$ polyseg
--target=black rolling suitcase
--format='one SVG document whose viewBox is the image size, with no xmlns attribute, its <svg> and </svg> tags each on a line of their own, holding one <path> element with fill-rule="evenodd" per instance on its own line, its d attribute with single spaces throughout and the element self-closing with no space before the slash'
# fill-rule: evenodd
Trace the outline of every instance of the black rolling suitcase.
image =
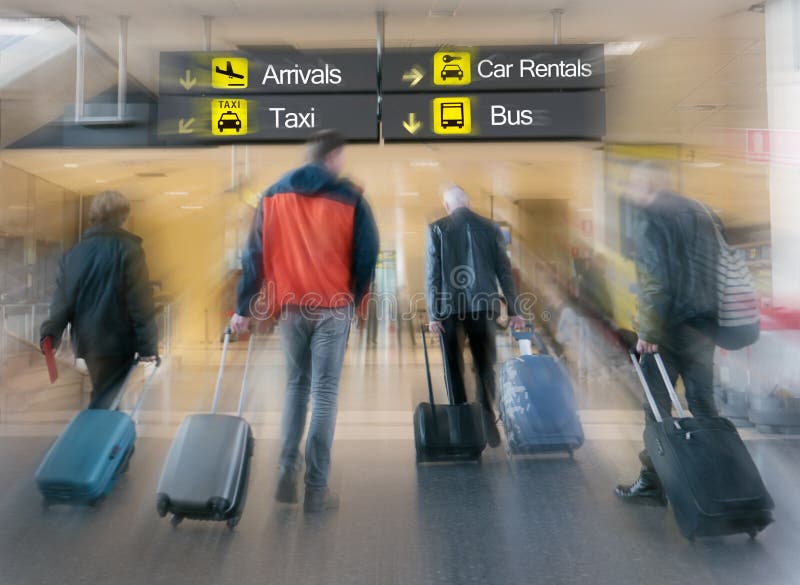
<svg viewBox="0 0 800 585">
<path fill-rule="evenodd" d="M 440 337 L 445 373 L 445 381 L 450 404 L 442 405 L 435 404 L 433 393 L 427 347 L 425 326 L 421 328 L 428 389 L 429 402 L 420 403 L 415 410 L 414 416 L 415 445 L 417 462 L 437 462 L 478 460 L 486 446 L 486 440 L 482 405 L 476 403 L 460 404 L 453 404 L 453 399 L 444 345 Z"/>
<path fill-rule="evenodd" d="M 774 504 L 748 451 L 733 424 L 723 417 L 687 417 L 672 385 L 660 355 L 653 355 L 678 416 L 661 417 L 636 355 L 631 352 L 631 358 L 655 418 L 647 422 L 644 435 L 645 446 L 652 460 L 673 510 L 681 533 L 692 542 L 696 537 L 746 533 L 753 538 L 771 522 Z"/>
<path fill-rule="evenodd" d="M 184 518 L 215 521 L 225 521 L 231 530 L 237 525 L 242 515 L 248 484 L 253 445 L 251 427 L 241 415 L 245 401 L 247 377 L 254 338 L 252 334 L 249 341 L 237 415 L 216 414 L 227 352 L 231 333 L 229 329 L 225 332 L 221 359 L 211 413 L 189 415 L 182 423 L 167 455 L 157 490 L 157 511 L 162 518 L 171 512 L 173 525 L 177 526 Z"/>
</svg>

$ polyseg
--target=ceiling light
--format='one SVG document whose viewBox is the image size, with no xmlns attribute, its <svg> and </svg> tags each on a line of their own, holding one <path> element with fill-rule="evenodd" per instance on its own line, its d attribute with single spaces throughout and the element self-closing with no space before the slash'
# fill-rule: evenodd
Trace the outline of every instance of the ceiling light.
<svg viewBox="0 0 800 585">
<path fill-rule="evenodd" d="M 179 207 L 181 208 L 179 209 L 190 210 L 197 210 L 205 208 L 203 207 L 205 206 L 197 205 L 183 205 Z"/>
<path fill-rule="evenodd" d="M 63 167 L 73 169 L 79 167 L 79 164 L 75 163 L 64 163 Z"/>
<path fill-rule="evenodd" d="M 725 107 L 725 104 L 689 104 L 687 105 L 678 105 L 673 108 L 676 111 L 688 111 L 707 112 L 719 110 Z"/>
<path fill-rule="evenodd" d="M 585 208 L 580 208 L 576 210 L 581 213 L 585 213 L 592 212 L 593 210 L 593 208 L 589 207 L 583 207 Z"/>
<path fill-rule="evenodd" d="M 439 162 L 435 160 L 413 160 L 410 162 L 410 166 L 415 167 L 439 167 Z"/>
<path fill-rule="evenodd" d="M 13 211 L 26 211 L 30 209 L 30 207 L 29 206 L 21 205 L 10 205 L 9 207 L 8 205 L 8 210 Z"/>
<path fill-rule="evenodd" d="M 707 161 L 705 162 L 696 162 L 690 163 L 690 166 L 697 168 L 702 168 L 706 169 L 711 168 L 716 168 L 722 166 L 722 163 L 716 162 Z"/>
<path fill-rule="evenodd" d="M 405 191 L 403 192 L 399 192 L 398 195 L 400 197 L 418 197 L 419 193 L 417 192 L 409 191 Z"/>
<path fill-rule="evenodd" d="M 108 180 L 106 179 L 96 179 L 96 183 L 99 184 L 103 184 L 108 182 Z"/>
<path fill-rule="evenodd" d="M 34 18 L 5 18 L 0 20 L 0 36 L 27 36 L 37 33 L 49 23 L 48 19 Z"/>
<path fill-rule="evenodd" d="M 166 191 L 162 194 L 170 196 L 182 196 L 187 195 L 190 193 L 187 191 Z"/>
<path fill-rule="evenodd" d="M 640 41 L 622 41 L 620 42 L 609 42 L 604 45 L 604 52 L 605 56 L 630 56 L 636 53 L 643 43 Z"/>
<path fill-rule="evenodd" d="M 429 18 L 452 18 L 455 14 L 455 10 L 447 9 L 431 9 L 428 14 Z"/>
</svg>

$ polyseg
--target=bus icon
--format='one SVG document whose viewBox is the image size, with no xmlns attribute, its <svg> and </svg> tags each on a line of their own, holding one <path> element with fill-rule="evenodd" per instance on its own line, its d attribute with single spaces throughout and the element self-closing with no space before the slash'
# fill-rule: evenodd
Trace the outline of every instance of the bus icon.
<svg viewBox="0 0 800 585">
<path fill-rule="evenodd" d="M 471 97 L 442 97 L 440 98 L 435 98 L 432 103 L 433 108 L 433 129 L 436 134 L 443 135 L 467 135 L 472 133 Z"/>
<path fill-rule="evenodd" d="M 464 104 L 461 102 L 442 102 L 440 105 L 440 115 L 441 125 L 442 129 L 451 127 L 464 128 Z"/>
</svg>

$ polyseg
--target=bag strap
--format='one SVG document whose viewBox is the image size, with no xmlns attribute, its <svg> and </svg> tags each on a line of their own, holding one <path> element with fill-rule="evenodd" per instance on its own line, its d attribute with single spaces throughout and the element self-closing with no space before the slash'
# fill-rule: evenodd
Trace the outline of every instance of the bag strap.
<svg viewBox="0 0 800 585">
<path fill-rule="evenodd" d="M 706 204 L 700 203 L 701 206 L 711 221 L 718 244 L 720 247 L 720 249 L 724 249 L 730 246 L 729 245 L 722 234 L 722 229 L 714 215 Z"/>
</svg>

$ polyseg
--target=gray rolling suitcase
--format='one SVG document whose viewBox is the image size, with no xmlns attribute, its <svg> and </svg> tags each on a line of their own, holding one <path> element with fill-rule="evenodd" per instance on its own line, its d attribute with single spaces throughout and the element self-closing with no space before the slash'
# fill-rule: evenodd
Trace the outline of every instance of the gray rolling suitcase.
<svg viewBox="0 0 800 585">
<path fill-rule="evenodd" d="M 252 432 L 249 424 L 241 416 L 245 400 L 247 377 L 254 338 L 252 334 L 249 341 L 237 415 L 216 414 L 231 331 L 227 329 L 224 336 L 223 348 L 211 413 L 190 415 L 183 421 L 171 446 L 164 464 L 157 491 L 157 511 L 162 518 L 171 513 L 173 526 L 177 526 L 184 518 L 213 521 L 225 521 L 231 530 L 237 525 L 243 512 L 248 483 L 253 446 Z"/>
</svg>

